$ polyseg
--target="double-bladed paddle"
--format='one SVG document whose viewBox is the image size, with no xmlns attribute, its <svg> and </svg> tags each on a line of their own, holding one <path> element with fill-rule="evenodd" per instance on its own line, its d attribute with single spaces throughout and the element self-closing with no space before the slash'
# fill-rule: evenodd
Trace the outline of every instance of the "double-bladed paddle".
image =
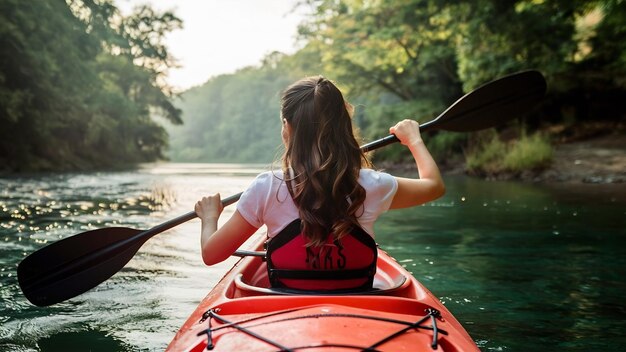
<svg viewBox="0 0 626 352">
<path fill-rule="evenodd" d="M 147 240 L 153 236 L 196 217 L 196 212 L 190 212 L 144 231 L 122 227 L 103 228 L 84 232 L 55 242 L 34 252 L 21 261 L 17 269 L 19 285 L 28 300 L 38 306 L 48 306 L 78 296 L 106 280 L 123 268 Z M 475 131 L 495 126 L 528 112 L 542 100 L 546 90 L 546 81 L 540 72 L 532 70 L 509 75 L 482 85 L 459 99 L 435 119 L 420 125 L 420 131 L 441 130 L 462 132 Z M 360 147 L 365 153 L 398 141 L 394 134 Z M 221 200 L 225 207 L 236 202 L 242 194 L 240 193 Z"/>
</svg>

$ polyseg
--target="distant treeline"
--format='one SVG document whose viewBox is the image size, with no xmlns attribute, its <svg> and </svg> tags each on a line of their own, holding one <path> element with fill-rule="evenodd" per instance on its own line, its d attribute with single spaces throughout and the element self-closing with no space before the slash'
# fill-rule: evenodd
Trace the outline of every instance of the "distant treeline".
<svg viewBox="0 0 626 352">
<path fill-rule="evenodd" d="M 182 22 L 171 13 L 156 13 L 148 7 L 139 8 L 130 17 L 122 17 L 110 2 L 94 0 L 37 0 L 33 1 L 1 0 L 0 6 L 0 171 L 23 171 L 109 168 L 160 159 L 167 144 L 167 135 L 163 127 L 151 118 L 156 114 L 176 124 L 181 123 L 181 113 L 171 102 L 170 88 L 162 83 L 164 73 L 174 63 L 162 41 L 165 33 L 180 26 Z"/>
<path fill-rule="evenodd" d="M 300 27 L 299 36 L 303 48 L 294 55 L 271 54 L 258 66 L 212 79 L 202 86 L 189 90 L 176 105 L 184 111 L 184 126 L 167 128 L 172 137 L 170 154 L 173 160 L 197 161 L 269 162 L 274 159 L 280 142 L 278 117 L 280 92 L 290 82 L 306 75 L 321 74 L 338 82 L 351 102 L 357 105 L 356 122 L 366 140 L 385 136 L 389 126 L 401 118 L 413 117 L 425 122 L 437 115 L 463 94 L 485 82 L 509 73 L 526 69 L 539 69 L 548 79 L 549 91 L 546 103 L 533 114 L 502 131 L 471 134 L 441 133 L 428 136 L 428 145 L 441 163 L 458 158 L 469 158 L 468 165 L 478 170 L 487 167 L 498 173 L 500 166 L 513 170 L 541 166 L 551 156 L 545 145 L 546 139 L 532 134 L 549 123 L 567 126 L 586 120 L 618 120 L 624 118 L 626 90 L 626 1 L 530 0 L 519 1 L 487 0 L 453 1 L 419 0 L 345 1 L 305 1 L 313 13 Z M 390 147 L 376 153 L 379 159 L 396 161 L 405 156 L 401 149 Z M 536 160 L 517 160 L 528 154 L 542 155 Z M 517 148 L 513 145 L 516 141 L 527 142 Z"/>
<path fill-rule="evenodd" d="M 165 154 L 175 161 L 230 162 L 269 162 L 275 159 L 280 145 L 279 100 L 281 89 L 302 76 L 321 74 L 337 82 L 358 111 L 354 120 L 365 141 L 384 136 L 395 121 L 409 116 L 425 122 L 443 111 L 450 104 L 474 87 L 505 74 L 530 68 L 542 71 L 548 80 L 549 92 L 545 104 L 534 113 L 513 124 L 492 131 L 471 134 L 439 133 L 427 135 L 429 147 L 441 163 L 465 157 L 470 168 L 498 170 L 502 165 L 511 170 L 541 166 L 550 158 L 549 138 L 535 133 L 551 123 L 566 128 L 582 121 L 623 120 L 626 108 L 626 0 L 466 0 L 462 1 L 418 0 L 343 1 L 329 0 L 306 0 L 297 5 L 309 8 L 312 14 L 300 25 L 299 38 L 302 49 L 292 55 L 271 53 L 257 66 L 216 77 L 175 99 L 162 78 L 173 62 L 162 42 L 164 34 L 182 24 L 172 13 L 156 13 L 146 6 L 124 19 L 108 0 L 27 1 L 5 0 L 0 3 L 0 170 L 27 170 L 104 168 L 160 159 L 167 148 L 168 134 L 154 119 L 158 114 L 170 135 L 170 150 Z M 407 155 L 399 148 L 390 147 L 376 152 L 379 159 L 397 161 Z M 534 154 L 544 156 L 537 160 L 517 160 Z M 542 144 L 541 153 L 527 148 Z M 519 149 L 514 144 L 525 141 Z"/>
</svg>

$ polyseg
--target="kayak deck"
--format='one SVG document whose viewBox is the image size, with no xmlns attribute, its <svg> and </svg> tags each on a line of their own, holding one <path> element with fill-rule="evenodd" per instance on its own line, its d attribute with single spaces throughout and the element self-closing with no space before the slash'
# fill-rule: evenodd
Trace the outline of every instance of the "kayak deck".
<svg viewBox="0 0 626 352">
<path fill-rule="evenodd" d="M 275 351 L 318 350 L 349 351 L 360 350 L 381 351 L 478 351 L 476 345 L 460 324 L 444 306 L 412 276 L 384 252 L 379 250 L 374 290 L 365 292 L 338 294 L 324 294 L 317 292 L 301 292 L 297 294 L 284 290 L 270 289 L 265 264 L 260 257 L 244 257 L 234 266 L 205 298 L 176 335 L 168 347 L 168 351 Z M 257 248 L 262 248 L 262 240 Z"/>
</svg>

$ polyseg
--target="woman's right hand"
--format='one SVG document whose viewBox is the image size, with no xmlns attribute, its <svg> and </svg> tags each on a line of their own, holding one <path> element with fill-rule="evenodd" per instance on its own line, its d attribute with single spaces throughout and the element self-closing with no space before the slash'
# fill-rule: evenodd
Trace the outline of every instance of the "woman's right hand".
<svg viewBox="0 0 626 352">
<path fill-rule="evenodd" d="M 423 204 L 438 198 L 445 193 L 445 187 L 436 163 L 429 152 L 422 140 L 419 128 L 419 124 L 413 120 L 406 119 L 399 122 L 394 126 L 390 128 L 390 133 L 394 134 L 400 141 L 404 145 L 408 147 L 415 161 L 419 177 L 417 178 L 408 178 L 396 177 L 398 184 L 398 188 L 392 201 L 391 208 L 404 208 Z"/>
<path fill-rule="evenodd" d="M 419 128 L 419 124 L 416 120 L 406 119 L 399 122 L 395 125 L 390 128 L 389 132 L 397 137 L 404 146 L 410 146 L 416 143 L 421 143 L 422 140 Z"/>
</svg>

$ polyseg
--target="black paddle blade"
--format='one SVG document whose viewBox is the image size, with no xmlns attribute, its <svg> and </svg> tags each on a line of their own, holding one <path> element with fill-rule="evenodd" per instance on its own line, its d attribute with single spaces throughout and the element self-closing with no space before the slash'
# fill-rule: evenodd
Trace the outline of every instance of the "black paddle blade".
<svg viewBox="0 0 626 352">
<path fill-rule="evenodd" d="M 436 119 L 422 125 L 424 131 L 429 129 L 439 129 L 448 131 L 465 132 L 475 131 L 496 126 L 511 119 L 519 117 L 529 112 L 541 102 L 546 92 L 547 86 L 545 79 L 539 71 L 530 70 L 511 74 L 487 83 L 475 89 L 458 100 Z"/>
<path fill-rule="evenodd" d="M 520 72 L 503 77 L 487 83 L 464 95 L 435 119 L 419 125 L 421 132 L 440 130 L 460 132 L 476 131 L 497 126 L 508 120 L 519 117 L 529 112 L 543 100 L 547 87 L 545 79 L 539 71 L 531 70 Z M 368 152 L 399 141 L 395 135 L 390 135 L 366 144 L 361 147 L 362 152 Z"/>
<path fill-rule="evenodd" d="M 103 282 L 120 270 L 126 264 L 149 237 L 138 235 L 143 231 L 121 227 L 114 227 L 89 231 L 53 243 L 31 254 L 20 262 L 17 270 L 19 285 L 27 299 L 32 303 L 38 306 L 47 306 L 58 303 L 83 293 Z"/>
</svg>

